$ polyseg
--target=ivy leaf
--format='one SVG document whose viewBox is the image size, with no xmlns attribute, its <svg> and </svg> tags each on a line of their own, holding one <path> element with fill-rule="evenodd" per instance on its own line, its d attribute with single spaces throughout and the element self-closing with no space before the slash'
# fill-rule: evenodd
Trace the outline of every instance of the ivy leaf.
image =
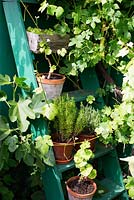
<svg viewBox="0 0 134 200">
<path fill-rule="evenodd" d="M 18 143 L 17 145 L 18 141 L 18 139 L 17 135 L 12 135 L 14 136 L 10 136 L 5 140 L 5 144 L 8 145 L 8 148 L 10 152 L 14 152 L 18 147 Z"/>
<path fill-rule="evenodd" d="M 3 76 L 5 75 L 0 74 L 0 85 L 7 85 L 11 84 L 11 81 L 9 76 L 7 75 Z"/>
<path fill-rule="evenodd" d="M 57 110 L 56 106 L 52 103 L 48 103 L 50 104 L 45 104 L 43 108 L 42 106 L 42 113 L 44 117 L 46 117 L 48 118 L 46 119 L 53 120 L 57 114 Z"/>
<path fill-rule="evenodd" d="M 15 156 L 16 160 L 21 161 L 21 159 L 22 159 L 24 154 L 22 146 L 19 146 L 16 151 L 15 154 Z"/>
<path fill-rule="evenodd" d="M 0 141 L 4 139 L 9 135 L 11 131 L 9 125 L 9 123 L 8 123 L 6 118 L 2 116 L 0 116 Z"/>
<path fill-rule="evenodd" d="M 54 13 L 56 13 L 57 6 L 53 5 L 49 5 L 47 9 L 47 14 L 52 15 L 50 16 L 54 16 Z"/>
<path fill-rule="evenodd" d="M 29 166 L 33 166 L 34 162 L 34 160 L 33 156 L 29 153 L 27 154 L 23 157 L 23 161 Z"/>
<path fill-rule="evenodd" d="M 60 18 L 64 11 L 64 9 L 60 6 L 58 6 L 56 10 L 56 17 L 57 19 Z"/>
<path fill-rule="evenodd" d="M 63 49 L 58 49 L 57 52 L 57 54 L 62 56 L 63 58 L 67 52 L 65 48 L 61 48 Z"/>
<path fill-rule="evenodd" d="M 16 77 L 16 74 L 13 78 L 15 83 L 16 83 L 17 86 L 26 90 L 30 90 L 30 87 L 25 83 L 26 79 L 27 78 L 21 77 Z"/>
<path fill-rule="evenodd" d="M 6 101 L 7 97 L 6 93 L 4 91 L 0 90 L 0 101 Z"/>
<path fill-rule="evenodd" d="M 9 109 L 9 116 L 11 121 L 14 122 L 16 121 L 20 130 L 20 131 L 25 132 L 27 130 L 30 123 L 27 119 L 27 118 L 34 119 L 35 119 L 35 114 L 33 110 L 29 107 L 29 105 L 31 102 L 31 100 L 29 99 L 25 99 L 27 100 L 20 98 L 18 102 L 11 101 L 9 102 L 11 106 Z"/>
<path fill-rule="evenodd" d="M 48 4 L 46 0 L 44 0 L 40 5 L 40 7 L 38 11 L 40 11 L 42 13 L 48 6 Z"/>
<path fill-rule="evenodd" d="M 95 102 L 95 97 L 91 95 L 88 95 L 86 99 L 86 100 L 89 104 L 93 104 L 94 100 Z"/>
<path fill-rule="evenodd" d="M 45 100 L 44 97 L 44 93 L 41 91 L 40 90 L 38 94 L 38 92 L 34 93 L 32 99 L 32 104 L 31 102 L 30 106 L 35 113 L 38 114 L 42 114 L 42 107 L 43 107 L 45 103 L 44 100 Z"/>
</svg>

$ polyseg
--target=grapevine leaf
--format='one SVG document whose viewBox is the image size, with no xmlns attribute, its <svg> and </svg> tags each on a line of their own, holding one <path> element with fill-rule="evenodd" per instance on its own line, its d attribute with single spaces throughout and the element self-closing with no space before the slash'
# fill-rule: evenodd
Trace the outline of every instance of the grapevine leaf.
<svg viewBox="0 0 134 200">
<path fill-rule="evenodd" d="M 35 119 L 35 114 L 33 110 L 29 107 L 29 105 L 31 102 L 31 100 L 29 99 L 23 100 L 25 99 L 20 98 L 18 102 L 9 101 L 11 106 L 9 110 L 9 116 L 11 121 L 13 122 L 17 122 L 17 124 L 19 128 L 22 132 L 25 132 L 27 130 L 30 123 L 27 119 L 27 118 L 34 119 Z"/>
</svg>

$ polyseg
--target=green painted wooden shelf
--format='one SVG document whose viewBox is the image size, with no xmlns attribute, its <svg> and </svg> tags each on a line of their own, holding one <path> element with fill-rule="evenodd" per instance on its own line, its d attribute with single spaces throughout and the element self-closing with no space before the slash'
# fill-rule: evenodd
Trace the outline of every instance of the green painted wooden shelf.
<svg viewBox="0 0 134 200">
<path fill-rule="evenodd" d="M 119 195 L 124 192 L 124 187 L 122 187 L 111 180 L 106 178 L 100 181 L 96 181 L 97 185 L 98 188 L 96 193 L 93 199 L 94 200 L 109 200 L 113 199 Z"/>
</svg>

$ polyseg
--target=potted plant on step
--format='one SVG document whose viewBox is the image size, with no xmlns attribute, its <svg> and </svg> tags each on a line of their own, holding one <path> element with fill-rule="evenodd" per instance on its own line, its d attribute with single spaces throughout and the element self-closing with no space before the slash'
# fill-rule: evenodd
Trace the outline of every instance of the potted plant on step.
<svg viewBox="0 0 134 200">
<path fill-rule="evenodd" d="M 83 199 L 87 200 L 87 199 L 91 200 L 97 188 L 96 183 L 92 180 L 96 178 L 97 173 L 95 169 L 93 168 L 92 164 L 89 163 L 89 159 L 93 158 L 94 155 L 91 149 L 89 149 L 89 145 L 90 145 L 89 141 L 85 141 L 80 145 L 80 149 L 78 150 L 74 156 L 74 160 L 76 168 L 79 168 L 80 172 L 80 175 L 69 178 L 66 182 L 66 186 L 68 194 L 69 200 L 76 199 L 74 200 L 79 200 Z"/>
<path fill-rule="evenodd" d="M 54 73 L 54 71 L 60 69 L 60 59 L 65 56 L 67 52 L 67 48 L 69 41 L 69 36 L 65 33 L 70 30 L 66 27 L 68 27 L 66 23 L 62 22 L 62 31 L 57 32 L 54 28 L 43 29 L 39 28 L 37 21 L 38 20 L 34 20 L 25 4 L 21 1 L 22 4 L 29 15 L 31 19 L 35 25 L 35 28 L 29 27 L 28 27 L 27 31 L 27 35 L 29 47 L 32 52 L 36 54 L 44 54 L 44 58 L 48 63 L 49 70 L 47 74 L 45 69 L 45 73 L 39 73 L 37 69 L 37 77 L 37 81 L 39 85 L 44 91 L 47 99 L 52 99 L 60 95 L 62 91 L 63 85 L 65 81 L 65 76 L 61 74 L 57 73 Z M 47 15 L 49 15 L 55 19 L 53 20 L 60 21 L 62 15 L 64 11 L 62 7 L 60 6 L 52 5 L 45 1 L 40 5 L 39 11 L 42 12 L 46 11 Z"/>
<path fill-rule="evenodd" d="M 72 153 L 72 151 L 74 148 L 76 136 L 84 129 L 85 125 L 85 121 L 83 119 L 82 121 L 82 116 L 84 116 L 84 112 L 83 114 L 82 111 L 81 106 L 79 110 L 78 108 L 73 97 L 69 97 L 68 95 L 64 95 L 54 99 L 54 104 L 57 109 L 57 114 L 53 121 L 52 119 L 51 126 L 51 134 L 52 136 L 54 153 L 56 158 L 57 163 L 63 163 L 68 162 L 73 158 Z"/>
<path fill-rule="evenodd" d="M 81 133 L 78 136 L 78 142 L 83 142 L 81 141 L 88 140 L 90 143 L 90 147 L 93 151 L 95 150 L 95 146 L 96 136 L 97 138 L 95 131 L 95 127 L 96 129 L 99 125 L 100 121 L 100 112 L 99 110 L 94 108 L 92 105 L 88 104 L 84 106 L 85 105 L 81 104 L 81 110 L 83 114 L 82 113 L 81 119 L 81 120 L 85 121 L 85 126 Z M 76 144 L 76 149 L 78 149 L 80 145 L 79 143 L 77 146 Z"/>
</svg>

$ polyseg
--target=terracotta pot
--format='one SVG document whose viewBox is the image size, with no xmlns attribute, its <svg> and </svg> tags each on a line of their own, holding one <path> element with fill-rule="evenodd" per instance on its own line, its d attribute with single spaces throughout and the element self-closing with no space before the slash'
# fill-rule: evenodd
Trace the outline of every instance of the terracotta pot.
<svg viewBox="0 0 134 200">
<path fill-rule="evenodd" d="M 73 158 L 73 154 L 74 144 L 73 142 L 69 143 L 65 143 L 53 142 L 53 148 L 55 157 L 56 163 L 62 164 L 70 162 Z"/>
<path fill-rule="evenodd" d="M 62 91 L 63 85 L 65 81 L 65 76 L 60 74 L 52 73 L 51 75 L 51 79 L 47 79 L 48 73 L 41 73 L 37 75 L 37 80 L 39 84 L 40 87 L 42 87 L 46 95 L 47 100 L 48 99 L 52 99 L 56 97 L 60 96 L 60 95 Z"/>
<path fill-rule="evenodd" d="M 83 142 L 84 140 L 88 140 L 90 143 L 90 149 L 93 151 L 95 151 L 95 145 L 96 139 L 96 135 L 94 134 L 90 135 L 82 134 L 78 136 L 78 139 L 76 143 L 78 142 L 79 143 L 79 142 Z M 82 143 L 78 144 L 75 145 L 75 149 L 78 150 L 80 148 L 80 144 Z"/>
<path fill-rule="evenodd" d="M 89 181 L 89 184 L 92 184 L 93 188 L 92 192 L 88 194 L 80 194 L 76 192 L 73 191 L 70 186 L 71 186 L 72 182 L 77 182 L 75 181 L 79 180 L 79 176 L 76 176 L 69 178 L 66 183 L 66 187 L 68 194 L 68 196 L 69 200 L 83 200 L 81 199 L 86 200 L 92 200 L 93 197 L 97 189 L 97 187 L 96 183 L 92 180 L 87 178 L 86 181 Z"/>
</svg>

